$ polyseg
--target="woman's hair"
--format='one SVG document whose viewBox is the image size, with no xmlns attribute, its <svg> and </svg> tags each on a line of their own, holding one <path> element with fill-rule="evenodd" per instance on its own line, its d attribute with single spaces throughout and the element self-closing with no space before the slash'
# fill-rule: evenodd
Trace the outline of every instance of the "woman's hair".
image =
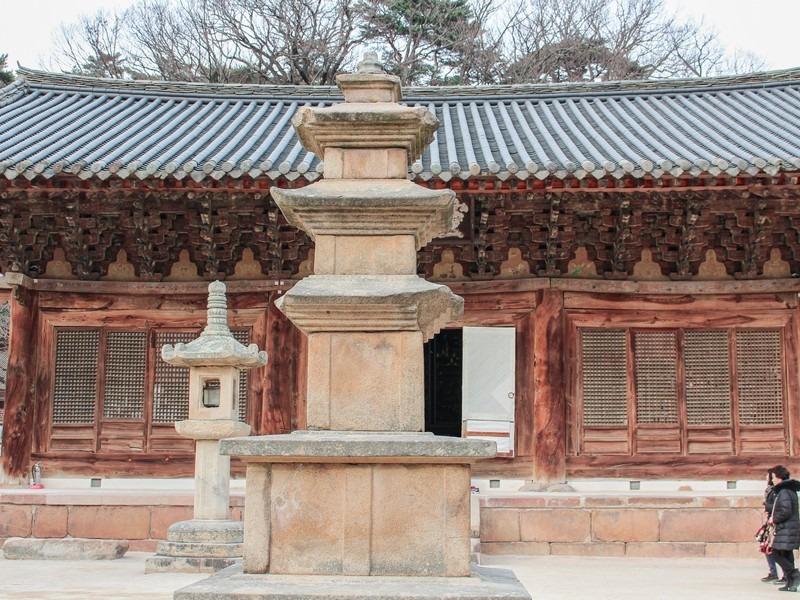
<svg viewBox="0 0 800 600">
<path fill-rule="evenodd" d="M 773 484 L 774 486 L 773 475 L 773 471 L 774 470 L 770 469 L 768 471 L 768 485 L 772 486 Z"/>
<path fill-rule="evenodd" d="M 781 465 L 779 465 L 774 467 L 769 471 L 777 477 L 782 480 L 786 480 L 790 478 L 790 473 L 788 469 Z"/>
</svg>

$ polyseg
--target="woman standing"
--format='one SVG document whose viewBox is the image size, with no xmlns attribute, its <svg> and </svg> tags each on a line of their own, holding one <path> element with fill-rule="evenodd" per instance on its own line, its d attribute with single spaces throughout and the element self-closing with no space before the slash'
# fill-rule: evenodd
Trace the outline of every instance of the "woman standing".
<svg viewBox="0 0 800 600">
<path fill-rule="evenodd" d="M 767 484 L 764 493 L 764 501 L 763 503 L 765 515 L 767 521 L 771 516 L 775 500 L 775 494 L 772 468 L 767 472 Z M 765 555 L 768 566 L 768 574 L 760 580 L 765 583 L 772 582 L 778 582 L 785 583 L 785 577 L 779 579 L 777 571 L 777 565 L 771 552 L 767 552 Z"/>
<path fill-rule="evenodd" d="M 780 566 L 786 579 L 786 584 L 778 589 L 782 591 L 789 591 L 796 592 L 800 583 L 800 571 L 795 568 L 793 550 L 800 548 L 800 514 L 798 510 L 798 498 L 797 493 L 800 489 L 800 482 L 790 479 L 790 473 L 783 465 L 773 467 L 772 471 L 776 484 L 774 488 L 775 496 L 775 503 L 772 520 L 776 527 L 772 553 L 776 563 Z"/>
</svg>

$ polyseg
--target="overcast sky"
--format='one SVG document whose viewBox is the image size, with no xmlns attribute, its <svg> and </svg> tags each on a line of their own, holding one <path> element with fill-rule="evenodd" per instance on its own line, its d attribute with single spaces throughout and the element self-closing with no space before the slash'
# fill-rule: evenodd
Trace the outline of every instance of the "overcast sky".
<svg viewBox="0 0 800 600">
<path fill-rule="evenodd" d="M 718 30 L 722 42 L 730 49 L 738 48 L 752 51 L 765 59 L 771 69 L 800 67 L 800 36 L 797 31 L 800 20 L 800 0 L 665 0 L 668 6 L 681 11 L 684 15 L 702 18 Z M 0 25 L 0 53 L 8 53 L 10 67 L 15 68 L 17 63 L 32 68 L 47 68 L 52 34 L 62 22 L 70 22 L 80 13 L 92 13 L 99 8 L 113 9 L 130 5 L 133 0 L 6 0 L 3 4 Z"/>
</svg>

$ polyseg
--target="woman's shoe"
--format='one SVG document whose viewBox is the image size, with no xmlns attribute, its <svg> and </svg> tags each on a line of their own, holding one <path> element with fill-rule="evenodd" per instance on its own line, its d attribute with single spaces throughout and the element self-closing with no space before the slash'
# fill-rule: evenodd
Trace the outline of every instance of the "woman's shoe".
<svg viewBox="0 0 800 600">
<path fill-rule="evenodd" d="M 777 574 L 769 573 L 768 575 L 762 578 L 761 577 L 761 581 L 766 583 L 769 582 L 776 581 L 778 580 L 778 576 Z"/>
<path fill-rule="evenodd" d="M 798 584 L 800 584 L 800 572 L 796 569 L 791 572 L 785 576 L 787 581 L 786 585 L 785 585 L 777 589 L 780 591 L 798 592 Z"/>
</svg>

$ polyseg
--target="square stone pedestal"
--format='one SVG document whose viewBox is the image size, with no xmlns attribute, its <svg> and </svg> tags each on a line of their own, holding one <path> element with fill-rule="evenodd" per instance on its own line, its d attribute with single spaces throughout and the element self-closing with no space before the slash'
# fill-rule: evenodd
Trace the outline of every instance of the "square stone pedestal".
<svg viewBox="0 0 800 600">
<path fill-rule="evenodd" d="M 469 514 L 470 462 L 495 454 L 494 443 L 437 436 L 427 433 L 398 433 L 308 431 L 282 435 L 223 440 L 221 452 L 241 457 L 247 464 L 244 553 L 244 572 L 281 574 L 463 577 L 470 574 L 470 518 Z"/>
</svg>

